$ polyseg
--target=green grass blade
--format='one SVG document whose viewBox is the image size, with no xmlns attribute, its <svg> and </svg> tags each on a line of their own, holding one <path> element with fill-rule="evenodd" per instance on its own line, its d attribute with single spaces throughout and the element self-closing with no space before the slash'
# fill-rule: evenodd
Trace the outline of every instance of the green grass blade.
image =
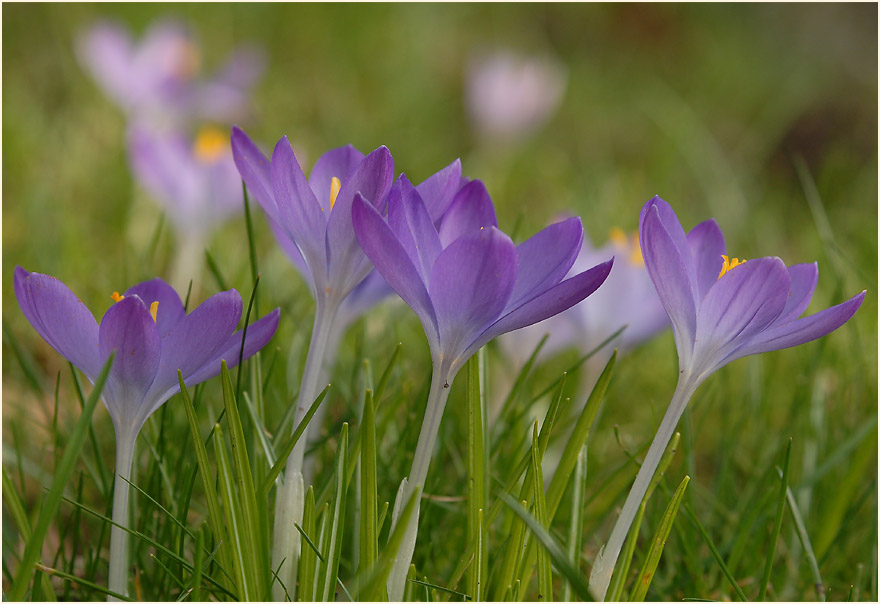
<svg viewBox="0 0 880 604">
<path fill-rule="evenodd" d="M 546 550 L 556 567 L 571 584 L 578 597 L 583 601 L 592 601 L 591 596 L 583 576 L 568 560 L 565 553 L 552 536 L 525 507 L 505 493 L 501 493 L 499 498 L 519 516 L 537 539 Z"/>
<path fill-rule="evenodd" d="M 485 436 L 484 431 L 482 395 L 480 385 L 480 354 L 475 354 L 467 363 L 467 391 L 466 398 L 468 425 L 467 429 L 468 441 L 467 447 L 468 469 L 468 509 L 467 541 L 475 545 L 475 550 L 478 554 L 468 572 L 468 593 L 473 601 L 482 601 L 483 579 L 486 575 L 487 563 L 487 549 L 483 547 L 476 547 L 478 543 L 482 544 L 486 536 L 482 532 L 482 517 L 486 504 L 487 477 L 485 470 L 484 448 Z"/>
<path fill-rule="evenodd" d="M 532 467 L 535 509 L 535 516 L 537 521 L 542 528 L 547 529 L 547 517 L 542 466 L 542 457 L 539 447 L 538 427 L 536 422 L 533 427 Z M 551 561 L 546 548 L 538 548 L 537 553 L 538 599 L 544 601 L 553 601 L 552 586 L 553 588 Z"/>
<path fill-rule="evenodd" d="M 362 448 L 360 460 L 361 472 L 360 541 L 359 563 L 360 571 L 365 575 L 370 573 L 378 557 L 377 509 L 378 505 L 377 482 L 377 450 L 375 426 L 374 401 L 372 391 L 366 389 L 364 397 L 364 408 L 360 431 L 362 435 Z"/>
<path fill-rule="evenodd" d="M 41 564 L 37 563 L 35 567 L 38 571 L 53 576 L 57 576 L 65 580 L 84 586 L 122 601 L 133 601 L 132 598 L 111 591 L 105 587 L 78 576 L 66 573 L 60 570 L 47 567 Z"/>
<path fill-rule="evenodd" d="M 247 537 L 243 535 L 243 521 L 241 517 L 241 507 L 238 502 L 235 491 L 235 478 L 227 452 L 222 426 L 218 423 L 214 427 L 214 446 L 218 469 L 218 479 L 220 494 L 226 526 L 226 536 L 230 547 L 229 551 L 237 589 L 243 600 L 251 601 L 256 599 L 256 588 L 254 580 L 255 571 L 253 558 L 247 555 L 245 542 Z"/>
<path fill-rule="evenodd" d="M 400 517 L 389 537 L 388 543 L 380 555 L 372 574 L 359 580 L 358 584 L 364 586 L 359 592 L 354 594 L 355 599 L 361 601 L 380 601 L 387 600 L 385 584 L 391 571 L 404 537 L 405 528 L 409 523 L 415 510 L 417 498 L 420 489 L 418 484 L 401 512 Z"/>
<path fill-rule="evenodd" d="M 36 564 L 39 560 L 44 540 L 60 504 L 64 489 L 69 482 L 81 450 L 85 442 L 92 416 L 109 373 L 113 360 L 113 354 L 106 361 L 81 414 L 75 425 L 58 466 L 53 480 L 43 504 L 36 524 L 27 543 L 8 598 L 12 601 L 23 601 Z"/>
<path fill-rule="evenodd" d="M 584 508 L 584 498 L 587 474 L 587 448 L 583 447 L 578 457 L 573 477 L 570 518 L 569 523 L 567 552 L 569 561 L 576 569 L 580 570 L 580 554 L 582 547 L 582 543 Z M 565 580 L 563 588 L 563 601 L 572 601 L 574 595 L 572 585 Z"/>
<path fill-rule="evenodd" d="M 269 576 L 265 573 L 261 573 L 260 569 L 268 568 L 268 548 L 265 542 L 258 510 L 255 488 L 245 441 L 244 432 L 238 410 L 237 403 L 226 361 L 224 359 L 221 363 L 221 378 L 224 404 L 229 428 L 229 436 L 232 449 L 232 458 L 236 481 L 244 534 L 244 553 L 250 561 L 250 569 L 252 573 L 250 580 L 256 589 L 255 598 L 263 601 L 268 595 L 264 590 L 268 588 Z"/>
<path fill-rule="evenodd" d="M 826 601 L 826 594 L 824 585 L 818 563 L 798 505 L 794 496 L 790 488 L 786 489 L 786 500 L 795 525 L 797 535 L 809 564 L 814 585 L 817 591 L 817 596 L 821 602 Z M 780 479 L 782 479 L 782 470 L 778 468 Z"/>
<path fill-rule="evenodd" d="M 2 321 L 2 330 L 7 344 L 9 345 L 25 376 L 26 380 L 35 393 L 42 396 L 44 393 L 44 388 L 35 362 L 32 356 L 19 346 L 18 340 L 14 336 L 10 327 L 4 318 Z"/>
<path fill-rule="evenodd" d="M 209 270 L 214 278 L 219 290 L 224 291 L 229 289 L 224 278 L 221 275 L 219 267 L 210 253 L 206 248 L 205 255 Z"/>
<path fill-rule="evenodd" d="M 747 601 L 747 597 L 735 579 L 707 531 L 706 531 L 690 504 L 685 502 L 685 511 L 692 520 L 701 534 L 706 544 L 734 591 L 737 597 L 741 601 Z"/>
<path fill-rule="evenodd" d="M 253 227 L 251 216 L 249 198 L 245 184 L 242 181 L 242 187 L 244 208 L 245 220 L 248 244 L 251 273 L 252 280 L 256 283 L 259 278 L 259 274 Z M 259 316 L 258 307 L 259 309 L 258 298 L 255 298 L 255 307 L 256 315 Z"/>
<path fill-rule="evenodd" d="M 686 475 L 679 485 L 667 507 L 652 541 L 651 545 L 636 582 L 630 595 L 629 601 L 644 601 L 663 551 L 666 541 L 671 530 L 681 502 L 690 479 Z"/>
<path fill-rule="evenodd" d="M 259 492 L 261 501 L 267 501 L 270 490 L 276 479 L 282 471 L 290 454 L 320 405 L 329 391 L 330 385 L 328 384 L 317 397 L 308 410 L 300 423 L 296 428 L 290 438 L 282 449 L 276 456 L 277 461 L 270 469 L 262 484 Z"/>
<path fill-rule="evenodd" d="M 342 548 L 345 517 L 345 501 L 347 493 L 347 474 L 346 469 L 348 453 L 348 424 L 343 422 L 337 453 L 335 479 L 336 487 L 330 526 L 330 534 L 326 546 L 325 563 L 320 592 L 322 602 L 335 600 L 334 594 Z"/>
<path fill-rule="evenodd" d="M 615 350 L 602 372 L 595 385 L 565 447 L 558 466 L 547 491 L 547 502 L 548 520 L 552 523 L 570 477 L 577 463 L 577 458 L 588 437 L 589 432 L 608 387 L 616 363 L 617 351 Z"/>
<path fill-rule="evenodd" d="M 306 493 L 303 516 L 303 527 L 300 531 L 309 547 L 301 549 L 298 574 L 299 580 L 299 587 L 297 591 L 297 601 L 307 601 L 311 599 L 314 592 L 314 580 L 315 570 L 319 553 L 311 538 L 315 534 L 316 522 L 316 512 L 314 488 L 310 485 Z M 295 586 L 285 586 L 291 592 Z"/>
<path fill-rule="evenodd" d="M 382 374 L 374 390 L 374 394 L 373 398 L 376 405 L 380 402 L 391 376 L 393 370 L 400 356 L 402 347 L 402 343 L 399 342 L 396 346 L 393 353 Z"/>
<path fill-rule="evenodd" d="M 208 519 L 214 536 L 222 544 L 218 556 L 221 566 L 228 569 L 231 565 L 231 559 L 227 556 L 226 535 L 222 511 L 213 478 L 213 472 L 209 463 L 205 444 L 202 438 L 194 406 L 183 379 L 182 373 L 178 370 L 179 385 L 187 417 L 194 450 L 205 493 L 208 510 Z"/>
<path fill-rule="evenodd" d="M 780 493 L 778 497 L 776 514 L 774 522 L 770 545 L 765 564 L 759 592 L 758 601 L 765 601 L 766 593 L 770 579 L 778 538 L 780 532 L 785 508 L 786 496 L 788 489 L 792 439 L 789 438 L 786 449 L 780 488 Z"/>
<path fill-rule="evenodd" d="M 642 500 L 637 513 L 626 539 L 621 555 L 614 572 L 606 596 L 606 601 L 622 601 L 626 580 L 629 574 L 639 534 L 640 527 L 645 514 L 646 504 L 646 500 Z"/>
</svg>

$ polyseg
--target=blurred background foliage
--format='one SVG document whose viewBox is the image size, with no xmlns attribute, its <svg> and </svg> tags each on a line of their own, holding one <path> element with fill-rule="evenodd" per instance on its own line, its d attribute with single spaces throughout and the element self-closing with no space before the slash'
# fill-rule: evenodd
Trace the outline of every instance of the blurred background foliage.
<svg viewBox="0 0 880 604">
<path fill-rule="evenodd" d="M 166 224 L 151 255 L 161 211 L 134 185 L 125 152 L 125 118 L 85 73 L 72 51 L 77 34 L 100 18 L 118 19 L 138 35 L 159 17 L 177 17 L 190 25 L 201 44 L 205 69 L 219 66 L 233 46 L 247 42 L 266 47 L 268 72 L 255 90 L 252 115 L 240 125 L 267 150 L 286 133 L 308 167 L 327 149 L 349 143 L 365 151 L 387 144 L 396 166 L 416 183 L 460 156 L 466 176 L 483 179 L 497 206 L 500 225 L 521 240 L 561 213 L 580 214 L 589 237 L 600 244 L 613 226 L 634 231 L 641 205 L 655 193 L 672 203 L 686 228 L 714 216 L 724 230 L 730 253 L 744 258 L 779 254 L 788 264 L 819 260 L 821 278 L 809 313 L 868 289 L 863 308 L 845 328 L 820 343 L 735 363 L 699 392 L 684 423 L 688 470 L 725 510 L 741 495 L 740 476 L 753 477 L 778 460 L 786 435 L 796 433 L 794 458 L 811 441 L 826 455 L 877 414 L 877 5 L 871 4 L 490 4 L 3 4 L 3 382 L 4 456 L 13 440 L 7 428 L 45 425 L 53 402 L 28 390 L 23 370 L 10 354 L 9 337 L 31 351 L 38 367 L 52 379 L 64 363 L 26 323 L 11 291 L 15 265 L 62 278 L 99 317 L 111 303 L 110 292 L 167 271 L 173 246 Z M 569 72 L 561 107 L 545 126 L 524 140 L 502 143 L 479 137 L 469 122 L 464 100 L 465 67 L 473 53 L 501 47 L 558 58 Z M 634 352 L 620 367 L 601 422 L 591 466 L 622 457 L 611 427 L 618 425 L 633 450 L 650 439 L 674 385 L 673 343 L 669 333 Z M 876 564 L 876 425 L 846 502 L 832 493 L 847 477 L 845 465 L 820 481 L 809 522 L 848 553 L 823 559 L 844 585 L 856 563 Z M 274 344 L 286 357 L 293 336 L 306 343 L 313 308 L 306 289 L 277 248 L 262 217 L 256 215 L 263 309 L 282 305 L 282 326 Z M 427 349 L 413 315 L 378 309 L 349 338 L 340 363 L 355 376 L 358 352 L 375 352 L 374 366 L 381 369 L 398 339 L 406 341 L 404 368 L 427 367 Z M 209 247 L 229 285 L 247 293 L 251 288 L 244 220 L 240 217 L 219 230 Z M 440 439 L 463 434 L 464 420 L 453 402 Z M 536 391 L 577 356 L 559 358 L 538 372 Z M 737 526 L 720 513 L 712 523 L 721 541 Z M 401 459 L 387 480 L 395 486 L 409 462 Z M 207 276 L 196 303 L 217 289 Z M 420 377 L 404 387 L 407 396 L 419 396 Z M 809 206 L 808 195 L 817 195 L 825 214 Z M 421 402 L 408 412 L 413 425 L 421 416 Z M 96 420 L 109 429 L 106 413 L 99 409 Z M 840 522 L 828 529 L 826 511 Z M 337 410 L 330 421 L 341 422 L 345 411 Z"/>
</svg>

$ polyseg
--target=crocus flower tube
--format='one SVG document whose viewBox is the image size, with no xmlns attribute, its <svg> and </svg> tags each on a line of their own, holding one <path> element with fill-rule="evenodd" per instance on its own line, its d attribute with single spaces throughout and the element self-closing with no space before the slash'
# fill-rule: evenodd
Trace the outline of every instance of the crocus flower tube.
<svg viewBox="0 0 880 604">
<path fill-rule="evenodd" d="M 230 368 L 259 351 L 274 335 L 279 321 L 279 309 L 248 326 L 242 355 L 242 333 L 235 330 L 242 313 L 241 296 L 234 290 L 217 293 L 187 315 L 177 293 L 160 278 L 134 285 L 122 295 L 113 292 L 114 303 L 105 313 L 99 326 L 91 312 L 63 282 L 48 275 L 28 272 L 17 266 L 14 278 L 15 295 L 25 316 L 40 335 L 60 354 L 80 369 L 93 383 L 111 353 L 117 352 L 101 397 L 114 425 L 116 440 L 116 473 L 120 479 L 115 482 L 112 519 L 117 525 L 128 526 L 128 483 L 137 435 L 149 416 L 179 390 L 178 369 L 187 385 L 195 385 L 220 374 L 222 359 Z M 128 572 L 128 533 L 118 526 L 111 528 L 109 590 L 127 596 Z"/>
<path fill-rule="evenodd" d="M 364 251 L 389 284 L 417 314 L 427 336 L 433 363 L 432 384 L 412 468 L 397 499 L 398 507 L 424 486 L 430 460 L 451 383 L 465 362 L 481 347 L 500 334 L 538 322 L 564 310 L 586 298 L 602 284 L 611 269 L 611 260 L 563 281 L 580 248 L 582 236 L 581 220 L 574 218 L 554 224 L 517 246 L 499 229 L 491 200 L 481 181 L 471 181 L 459 191 L 437 229 L 418 191 L 402 175 L 389 195 L 387 221 L 373 205 L 357 195 L 353 209 L 354 229 Z M 415 517 L 408 525 L 402 545 L 388 581 L 389 600 L 400 600 L 416 539 L 418 516 L 418 502 Z"/>
<path fill-rule="evenodd" d="M 203 128 L 193 137 L 174 131 L 158 131 L 136 123 L 129 131 L 129 156 L 133 172 L 139 183 L 158 201 L 173 224 L 177 235 L 177 248 L 170 281 L 176 288 L 184 290 L 191 279 L 197 282 L 199 272 L 197 268 L 202 258 L 204 246 L 211 232 L 227 219 L 241 212 L 243 206 L 241 180 L 232 157 L 229 135 L 227 131 L 208 126 Z"/>
<path fill-rule="evenodd" d="M 800 264 L 787 267 L 777 256 L 741 261 L 727 257 L 722 232 L 714 220 L 702 221 L 686 235 L 671 205 L 655 196 L 642 209 L 639 224 L 640 242 L 647 268 L 662 303 L 671 320 L 679 361 L 679 381 L 671 401 L 606 545 L 595 562 L 590 579 L 591 592 L 600 600 L 604 598 L 620 549 L 661 457 L 688 402 L 699 385 L 711 374 L 732 361 L 746 356 L 795 346 L 821 337 L 837 329 L 852 317 L 864 299 L 864 291 L 847 301 L 806 317 L 800 317 L 809 304 L 818 280 L 817 263 Z"/>
<path fill-rule="evenodd" d="M 130 116 L 157 125 L 181 125 L 193 120 L 211 120 L 227 123 L 243 117 L 247 113 L 249 91 L 262 74 L 264 63 L 263 53 L 254 48 L 239 48 L 221 69 L 210 78 L 202 77 L 200 49 L 183 23 L 164 19 L 152 25 L 136 43 L 126 28 L 115 22 L 103 21 L 89 28 L 78 41 L 79 58 L 105 93 Z"/>
</svg>

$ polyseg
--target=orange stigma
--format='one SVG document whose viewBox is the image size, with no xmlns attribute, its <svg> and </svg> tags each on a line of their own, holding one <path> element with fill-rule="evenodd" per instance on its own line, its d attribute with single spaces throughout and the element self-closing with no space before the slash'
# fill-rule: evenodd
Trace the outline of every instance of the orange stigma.
<svg viewBox="0 0 880 604">
<path fill-rule="evenodd" d="M 728 272 L 728 271 L 737 266 L 743 264 L 748 260 L 745 259 L 741 260 L 735 257 L 731 259 L 726 255 L 722 255 L 723 260 L 723 264 L 720 272 L 718 276 L 719 279 Z"/>
<path fill-rule="evenodd" d="M 117 291 L 114 291 L 111 296 L 114 301 L 114 302 L 118 302 L 125 298 L 124 297 L 124 296 L 119 294 Z"/>
</svg>

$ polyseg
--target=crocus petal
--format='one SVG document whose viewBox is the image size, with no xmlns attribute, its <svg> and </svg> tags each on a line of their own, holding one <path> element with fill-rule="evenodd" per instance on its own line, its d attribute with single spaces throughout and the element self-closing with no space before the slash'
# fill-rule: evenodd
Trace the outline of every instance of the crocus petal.
<svg viewBox="0 0 880 604">
<path fill-rule="evenodd" d="M 583 234 L 583 229 L 579 218 L 573 217 L 545 228 L 518 246 L 517 251 L 519 267 L 515 286 L 506 310 L 511 310 L 560 282 L 572 266 L 580 250 Z"/>
<path fill-rule="evenodd" d="M 687 235 L 687 240 L 695 264 L 698 296 L 702 299 L 717 280 L 723 264 L 722 256 L 725 252 L 725 241 L 720 228 L 713 218 L 696 225 Z"/>
<path fill-rule="evenodd" d="M 310 279 L 310 274 L 308 266 L 299 249 L 286 231 L 275 221 L 267 217 L 268 222 L 277 242 L 285 254 L 294 266 L 303 276 L 308 282 Z"/>
<path fill-rule="evenodd" d="M 462 171 L 460 159 L 457 159 L 448 166 L 437 172 L 415 187 L 425 203 L 432 220 L 435 223 L 440 219 L 453 200 L 461 185 L 461 179 Z"/>
<path fill-rule="evenodd" d="M 788 267 L 791 284 L 790 291 L 784 308 L 776 322 L 780 324 L 794 321 L 805 311 L 811 299 L 818 281 L 818 264 L 814 262 L 795 265 Z"/>
<path fill-rule="evenodd" d="M 388 224 L 417 269 L 423 282 L 428 283 L 434 263 L 442 249 L 438 235 L 428 211 L 419 194 L 403 173 L 394 184 L 389 194 L 388 211 Z"/>
<path fill-rule="evenodd" d="M 503 316 L 486 329 L 467 350 L 474 351 L 501 334 L 528 326 L 558 314 L 579 303 L 599 288 L 608 276 L 613 264 L 613 258 L 560 283 Z"/>
<path fill-rule="evenodd" d="M 275 334 L 280 320 L 280 309 L 276 308 L 264 317 L 248 325 L 245 341 L 243 356 L 241 352 L 243 330 L 236 331 L 227 337 L 219 352 L 199 369 L 185 379 L 186 386 L 190 386 L 198 384 L 214 377 L 221 372 L 221 360 L 226 360 L 228 368 L 232 368 L 238 365 L 240 358 L 246 360 L 264 347 Z"/>
<path fill-rule="evenodd" d="M 270 174 L 270 162 L 245 133 L 236 126 L 233 125 L 231 139 L 232 151 L 235 164 L 250 193 L 270 216 L 278 220 L 278 211 L 275 201 Z"/>
<path fill-rule="evenodd" d="M 160 337 L 165 337 L 186 314 L 182 303 L 176 291 L 167 283 L 158 277 L 131 287 L 125 292 L 124 296 L 137 295 L 149 309 L 153 302 L 159 302 L 156 317 L 156 324 Z"/>
<path fill-rule="evenodd" d="M 462 351 L 501 314 L 509 299 L 515 283 L 517 271 L 517 258 L 516 249 L 509 237 L 491 225 L 475 234 L 458 238 L 438 256 L 429 281 L 429 292 L 437 315 L 442 353 L 457 356 Z"/>
<path fill-rule="evenodd" d="M 837 329 L 849 320 L 859 308 L 865 296 L 864 291 L 845 302 L 821 311 L 813 315 L 795 320 L 791 322 L 772 327 L 759 334 L 746 345 L 736 350 L 727 361 L 755 354 L 778 350 L 799 345 L 819 338 Z"/>
<path fill-rule="evenodd" d="M 29 273 L 18 265 L 14 272 L 14 288 L 17 300 L 25 316 L 41 337 L 60 354 L 79 368 L 91 379 L 95 379 L 100 371 L 102 363 L 98 353 L 98 326 L 92 314 L 81 300 L 61 281 L 51 276 L 37 273 Z"/>
<path fill-rule="evenodd" d="M 161 353 L 161 341 L 158 330 L 144 302 L 137 295 L 131 295 L 112 305 L 102 317 L 98 338 L 98 348 L 101 358 L 105 359 L 115 350 L 113 365 L 105 388 L 104 399 L 118 433 L 126 429 L 138 430 L 146 418 L 141 413 L 141 404 L 155 377 Z"/>
<path fill-rule="evenodd" d="M 129 33 L 115 23 L 104 22 L 92 27 L 78 43 L 78 53 L 80 58 L 106 93 L 123 106 L 129 106 L 133 100 L 131 87 L 132 81 L 131 65 L 132 59 L 132 44 Z"/>
<path fill-rule="evenodd" d="M 440 240 L 444 248 L 449 246 L 452 242 L 466 234 L 474 234 L 482 228 L 494 227 L 498 226 L 495 210 L 490 197 L 483 183 L 476 179 L 464 186 L 457 194 L 443 217 L 439 232 Z"/>
<path fill-rule="evenodd" d="M 694 363 L 701 362 L 701 371 L 726 358 L 732 347 L 736 347 L 764 329 L 777 319 L 785 305 L 790 286 L 790 277 L 783 262 L 778 258 L 768 257 L 751 260 L 732 269 L 716 281 L 704 299 L 697 315 L 694 354 Z"/>
<path fill-rule="evenodd" d="M 162 353 L 157 373 L 148 398 L 160 393 L 177 384 L 178 380 L 177 371 L 181 371 L 186 379 L 221 352 L 229 337 L 235 330 L 242 314 L 242 302 L 240 294 L 234 289 L 211 296 L 179 322 L 162 342 Z"/>
<path fill-rule="evenodd" d="M 338 178 L 342 183 L 364 159 L 364 155 L 350 144 L 324 153 L 318 160 L 313 168 L 308 182 L 325 212 L 330 213 L 330 195 L 332 178 Z"/>
<path fill-rule="evenodd" d="M 689 365 L 696 329 L 696 306 L 693 283 L 689 278 L 685 260 L 679 248 L 661 220 L 658 207 L 650 202 L 645 206 L 640 222 L 640 243 L 646 265 L 659 297 L 670 318 L 673 327 L 680 363 Z"/>
<path fill-rule="evenodd" d="M 318 287 L 322 287 L 326 278 L 326 269 L 327 261 L 325 243 L 327 220 L 323 209 L 316 198 L 301 169 L 286 136 L 280 139 L 275 148 L 271 164 L 271 177 L 278 213 L 276 220 L 292 237 L 297 243 L 307 262 Z"/>
<path fill-rule="evenodd" d="M 644 207 L 641 213 L 639 225 L 641 233 L 641 225 L 649 213 L 650 208 L 655 208 L 657 217 L 666 231 L 671 242 L 678 251 L 688 278 L 693 285 L 693 293 L 697 295 L 697 275 L 692 253 L 682 226 L 672 207 L 659 196 L 654 196 Z"/>
<path fill-rule="evenodd" d="M 357 195 L 352 210 L 353 225 L 358 240 L 366 255 L 392 288 L 414 311 L 421 321 L 432 348 L 438 341 L 439 334 L 436 315 L 427 288 L 413 262 L 390 228 L 371 204 Z"/>
</svg>

